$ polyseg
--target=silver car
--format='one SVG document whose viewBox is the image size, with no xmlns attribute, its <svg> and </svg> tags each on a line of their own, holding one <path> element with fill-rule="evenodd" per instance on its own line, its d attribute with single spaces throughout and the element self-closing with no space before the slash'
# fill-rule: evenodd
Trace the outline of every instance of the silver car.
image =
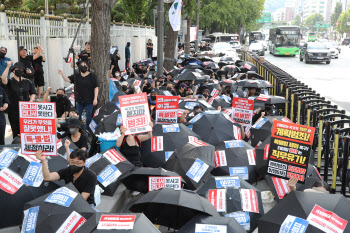
<svg viewBox="0 0 350 233">
<path fill-rule="evenodd" d="M 331 53 L 331 57 L 332 59 L 340 57 L 339 56 L 339 51 L 334 47 L 332 43 L 328 41 L 329 42 L 322 42 L 327 48 L 330 52 Z"/>
</svg>

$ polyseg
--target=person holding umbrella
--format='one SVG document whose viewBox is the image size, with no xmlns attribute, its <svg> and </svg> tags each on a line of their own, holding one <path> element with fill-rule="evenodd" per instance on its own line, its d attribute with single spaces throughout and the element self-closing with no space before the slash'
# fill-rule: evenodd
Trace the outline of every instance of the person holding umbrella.
<svg viewBox="0 0 350 233">
<path fill-rule="evenodd" d="M 304 192 L 308 192 L 321 193 L 329 194 L 331 190 L 329 184 L 323 181 L 319 181 L 315 182 L 311 188 L 312 189 L 305 189 Z M 290 178 L 287 184 L 290 189 L 288 192 L 288 194 L 292 191 L 296 191 L 296 185 L 298 181 L 296 178 Z"/>
<path fill-rule="evenodd" d="M 200 106 L 198 105 L 193 108 L 193 116 L 191 116 L 187 115 L 191 112 L 189 110 L 185 110 L 181 116 L 180 119 L 180 123 L 186 124 L 184 123 L 186 123 L 196 116 L 198 114 L 202 112 L 203 112 L 203 108 Z"/>
<path fill-rule="evenodd" d="M 95 209 L 94 195 L 97 178 L 96 174 L 87 167 L 85 167 L 87 155 L 86 151 L 80 149 L 76 149 L 71 153 L 67 149 L 67 157 L 69 157 L 69 166 L 56 172 L 50 172 L 48 167 L 48 163 L 42 151 L 40 150 L 36 152 L 36 158 L 41 161 L 42 167 L 42 171 L 43 177 L 45 181 L 53 181 L 64 180 L 65 184 L 72 183 L 79 192 L 88 203 Z M 65 147 L 67 143 L 66 141 Z"/>
<path fill-rule="evenodd" d="M 119 149 L 120 147 L 120 151 L 134 166 L 138 167 L 142 167 L 143 165 L 141 161 L 141 151 L 140 153 L 141 146 L 141 142 L 145 141 L 151 138 L 152 138 L 152 131 L 148 132 L 148 134 L 144 135 L 135 135 L 133 134 L 129 135 L 125 135 L 126 128 L 122 125 L 120 127 L 121 136 L 117 139 L 117 143 L 116 144 Z M 151 121 L 149 125 L 153 128 L 153 124 Z"/>
</svg>

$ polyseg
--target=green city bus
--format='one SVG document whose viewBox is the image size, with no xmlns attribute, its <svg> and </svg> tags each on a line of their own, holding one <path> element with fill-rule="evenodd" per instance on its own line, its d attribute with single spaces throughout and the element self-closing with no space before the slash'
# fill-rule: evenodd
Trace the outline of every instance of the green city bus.
<svg viewBox="0 0 350 233">
<path fill-rule="evenodd" d="M 309 32 L 308 35 L 308 41 L 311 42 L 315 42 L 316 40 L 317 34 L 312 32 Z"/>
<path fill-rule="evenodd" d="M 269 50 L 271 54 L 276 55 L 290 55 L 294 56 L 299 53 L 299 48 L 301 36 L 300 31 L 300 27 L 296 26 L 278 26 L 278 27 L 270 29 L 269 38 Z"/>
</svg>

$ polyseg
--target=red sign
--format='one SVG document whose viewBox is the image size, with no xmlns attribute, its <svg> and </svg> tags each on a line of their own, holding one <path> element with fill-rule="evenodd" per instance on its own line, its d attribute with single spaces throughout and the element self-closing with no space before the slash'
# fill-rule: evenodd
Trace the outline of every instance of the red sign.
<svg viewBox="0 0 350 233">
<path fill-rule="evenodd" d="M 226 189 L 210 189 L 208 192 L 208 199 L 211 204 L 215 207 L 218 212 L 226 212 Z"/>
<path fill-rule="evenodd" d="M 125 135 L 135 134 L 147 132 L 152 131 L 152 127 L 150 125 L 150 116 L 147 96 L 145 92 L 140 94 L 135 94 L 131 95 L 119 96 L 120 109 L 122 117 L 123 125 L 126 129 Z"/>
<path fill-rule="evenodd" d="M 247 126 L 251 126 L 252 124 L 253 110 L 254 104 L 254 100 L 245 99 L 236 97 L 233 97 L 232 100 L 232 115 L 231 115 L 233 120 L 239 123 L 242 123 L 246 125 Z"/>
<path fill-rule="evenodd" d="M 27 102 L 19 102 L 20 120 L 21 146 L 21 153 L 25 155 L 31 154 L 35 154 L 35 151 L 42 150 L 44 155 L 49 156 L 57 156 L 56 128 L 55 103 Z"/>
<path fill-rule="evenodd" d="M 227 163 L 225 150 L 221 150 L 219 151 L 215 151 L 215 169 L 216 167 L 227 166 Z"/>
<path fill-rule="evenodd" d="M 13 194 L 17 192 L 19 188 L 23 185 L 22 178 L 18 175 L 7 168 L 5 168 L 0 171 L 0 189 L 12 195 Z"/>
<path fill-rule="evenodd" d="M 73 211 L 68 217 L 58 230 L 57 229 L 56 233 L 74 233 L 78 228 L 84 224 L 87 220 L 78 213 L 75 211 Z"/>
<path fill-rule="evenodd" d="M 182 189 L 181 188 L 181 176 L 160 176 L 154 177 L 156 176 L 150 176 L 149 179 L 149 192 L 163 188 L 172 188 L 176 190 Z"/>
<path fill-rule="evenodd" d="M 122 162 L 126 160 L 123 156 L 118 153 L 115 149 L 111 149 L 107 151 L 102 155 L 114 165 L 119 164 L 117 163 Z"/>
<path fill-rule="evenodd" d="M 278 199 L 283 199 L 285 195 L 289 192 L 290 189 L 287 184 L 288 182 L 287 180 L 275 177 L 272 177 L 272 180 L 278 196 L 280 198 Z"/>
<path fill-rule="evenodd" d="M 162 151 L 163 151 L 164 146 L 163 143 L 163 136 L 158 136 L 156 137 L 152 137 L 151 140 L 151 152 Z"/>
<path fill-rule="evenodd" d="M 136 215 L 101 215 L 101 216 L 97 229 L 111 229 L 124 230 L 128 230 L 133 229 Z"/>
<path fill-rule="evenodd" d="M 241 194 L 241 202 L 243 211 L 259 213 L 258 202 L 257 198 L 257 194 L 255 190 L 251 189 L 242 189 L 240 190 Z"/>
</svg>

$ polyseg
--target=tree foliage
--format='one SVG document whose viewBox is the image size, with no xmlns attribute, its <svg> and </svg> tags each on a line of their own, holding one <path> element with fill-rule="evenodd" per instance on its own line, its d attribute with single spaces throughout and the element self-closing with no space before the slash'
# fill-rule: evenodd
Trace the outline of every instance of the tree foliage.
<svg viewBox="0 0 350 233">
<path fill-rule="evenodd" d="M 304 24 L 308 27 L 310 31 L 323 31 L 327 29 L 323 28 L 318 28 L 318 30 L 315 26 L 317 21 L 318 22 L 324 22 L 324 18 L 323 15 L 322 15 L 318 13 L 314 13 L 316 14 L 312 14 L 306 19 Z"/>
<path fill-rule="evenodd" d="M 331 22 L 333 26 L 334 24 L 335 26 L 336 22 L 338 22 L 338 19 L 342 12 L 342 3 L 340 2 L 336 2 L 336 5 L 334 11 L 331 16 Z"/>
<path fill-rule="evenodd" d="M 350 25 L 347 25 L 348 22 L 350 18 L 350 6 L 348 6 L 347 10 L 340 15 L 338 19 L 339 25 L 336 29 L 339 33 L 349 33 L 350 31 Z"/>
<path fill-rule="evenodd" d="M 302 26 L 301 23 L 302 25 L 301 16 L 299 14 L 298 15 L 297 14 L 292 22 L 292 25 L 298 26 Z"/>
</svg>

